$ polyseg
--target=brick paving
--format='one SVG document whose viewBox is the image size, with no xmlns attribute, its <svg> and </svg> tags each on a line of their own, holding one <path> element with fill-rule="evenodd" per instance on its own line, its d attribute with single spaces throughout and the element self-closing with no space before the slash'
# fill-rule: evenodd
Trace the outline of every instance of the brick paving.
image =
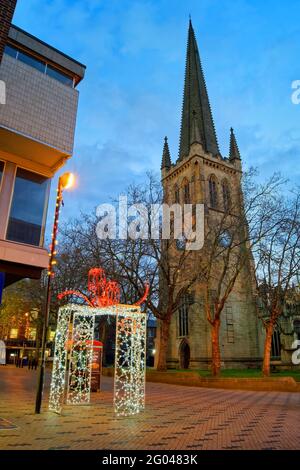
<svg viewBox="0 0 300 470">
<path fill-rule="evenodd" d="M 36 372 L 3 365 L 0 369 L 0 449 L 109 449 L 184 450 L 227 449 L 300 449 L 300 394 L 294 393 L 240 391 L 209 389 L 152 383 L 147 383 L 146 410 L 137 416 L 128 418 L 114 416 L 112 402 L 112 379 L 103 377 L 103 392 L 92 395 L 92 404 L 87 406 L 66 406 L 62 416 L 48 412 L 45 403 L 42 415 L 33 414 L 36 381 L 37 377 Z M 49 388 L 49 377 L 47 377 L 45 399 Z M 1 430 L 1 419 L 4 424 Z"/>
</svg>

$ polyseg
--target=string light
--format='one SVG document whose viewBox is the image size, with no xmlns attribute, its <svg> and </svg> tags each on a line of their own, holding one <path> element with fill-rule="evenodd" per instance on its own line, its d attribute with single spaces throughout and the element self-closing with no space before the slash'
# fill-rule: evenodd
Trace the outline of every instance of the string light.
<svg viewBox="0 0 300 470">
<path fill-rule="evenodd" d="M 135 415 L 145 408 L 145 362 L 146 340 L 146 315 L 140 313 L 139 306 L 134 309 L 128 310 L 120 309 L 117 314 L 116 337 L 115 369 L 114 386 L 114 408 L 117 415 L 122 416 Z"/>
<path fill-rule="evenodd" d="M 140 307 L 120 304 L 101 307 L 92 307 L 85 305 L 68 304 L 59 309 L 51 385 L 50 392 L 49 409 L 60 414 L 64 401 L 68 348 L 71 324 L 73 319 L 73 328 L 71 344 L 71 351 L 68 382 L 67 403 L 74 404 L 85 404 L 90 402 L 92 349 L 94 334 L 95 316 L 116 316 L 116 337 L 115 360 L 114 393 L 114 409 L 117 415 L 126 416 L 138 413 L 144 409 L 145 403 L 146 316 L 141 312 Z"/>
<path fill-rule="evenodd" d="M 67 355 L 68 353 L 66 345 L 68 338 L 70 321 L 72 310 L 67 307 L 60 307 L 58 314 L 58 319 L 55 340 L 55 349 L 53 362 L 51 386 L 50 386 L 49 409 L 50 410 L 57 413 L 61 413 L 64 398 L 65 380 L 67 361 Z"/>
<path fill-rule="evenodd" d="M 64 399 L 66 371 L 66 358 L 69 344 L 71 344 L 67 393 L 67 404 L 86 404 L 90 402 L 92 357 L 93 353 L 92 346 L 94 338 L 95 316 L 116 316 L 115 374 L 114 381 L 114 408 L 117 415 L 125 416 L 135 414 L 142 410 L 145 404 L 146 315 L 142 313 L 139 305 L 146 300 L 149 290 L 149 285 L 147 284 L 143 297 L 132 306 L 119 304 L 120 294 L 120 288 L 117 282 L 106 280 L 105 271 L 101 268 L 91 268 L 88 274 L 88 285 L 89 297 L 75 290 L 68 290 L 59 294 L 58 299 L 68 296 L 76 296 L 84 299 L 87 305 L 79 305 L 69 304 L 59 309 L 57 337 L 55 344 L 54 362 L 52 376 L 49 406 L 50 410 L 60 413 Z M 72 336 L 70 341 L 70 322 L 72 322 Z"/>
<path fill-rule="evenodd" d="M 91 346 L 93 344 L 95 321 L 95 315 L 75 312 L 73 318 L 73 323 L 69 372 L 68 383 L 67 404 L 86 404 L 90 402 L 91 380 L 91 370 L 93 354 L 93 350 Z"/>
</svg>

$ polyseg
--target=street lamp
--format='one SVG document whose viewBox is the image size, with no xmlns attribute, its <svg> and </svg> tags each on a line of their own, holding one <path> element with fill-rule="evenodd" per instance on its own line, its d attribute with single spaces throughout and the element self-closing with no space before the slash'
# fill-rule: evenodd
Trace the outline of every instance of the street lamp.
<svg viewBox="0 0 300 470">
<path fill-rule="evenodd" d="M 41 362 L 38 377 L 38 382 L 35 407 L 35 413 L 39 414 L 41 410 L 42 397 L 43 393 L 46 359 L 46 353 L 47 334 L 49 322 L 49 317 L 51 297 L 51 282 L 54 275 L 54 267 L 56 263 L 55 257 L 57 252 L 56 251 L 58 229 L 59 215 L 60 210 L 63 199 L 63 191 L 72 187 L 74 183 L 74 175 L 68 172 L 59 177 L 57 192 L 55 212 L 53 228 L 52 232 L 49 259 L 47 278 L 47 286 L 44 313 L 43 333 L 42 340 L 42 345 Z"/>
</svg>

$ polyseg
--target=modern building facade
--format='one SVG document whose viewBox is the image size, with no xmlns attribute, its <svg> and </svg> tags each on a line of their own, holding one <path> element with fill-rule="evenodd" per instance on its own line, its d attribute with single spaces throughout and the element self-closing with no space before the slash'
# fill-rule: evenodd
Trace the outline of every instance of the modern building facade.
<svg viewBox="0 0 300 470">
<path fill-rule="evenodd" d="M 176 162 L 172 164 L 167 139 L 165 139 L 162 162 L 162 182 L 165 200 L 170 205 L 176 203 L 204 204 L 205 212 L 205 234 L 210 225 L 227 210 L 228 200 L 240 192 L 242 169 L 240 154 L 235 136 L 232 129 L 230 137 L 230 155 L 226 158 L 222 156 L 218 144 L 204 76 L 192 23 L 190 21 L 189 28 L 180 139 L 179 156 Z M 256 313 L 256 303 L 254 293 L 255 282 L 251 268 L 251 254 L 249 254 L 249 264 L 239 275 L 234 288 L 227 301 L 222 316 L 220 338 L 221 356 L 224 367 L 256 367 L 262 360 L 262 328 Z M 180 368 L 208 368 L 211 361 L 211 328 L 206 318 L 204 308 L 204 289 L 200 282 L 196 282 L 178 310 L 172 317 L 167 358 L 167 367 Z M 193 254 L 188 266 L 181 270 L 181 281 L 188 281 L 199 269 L 201 257 L 206 256 L 204 249 Z M 157 350 L 159 347 L 159 331 L 157 337 Z"/>
<path fill-rule="evenodd" d="M 6 19 L 1 25 L 0 42 L 0 81 L 5 87 L 5 103 L 0 104 L 0 272 L 5 274 L 4 286 L 23 278 L 39 278 L 43 269 L 48 266 L 48 253 L 44 246 L 44 232 L 51 179 L 72 155 L 78 100 L 77 86 L 84 77 L 85 66 L 16 26 L 10 25 L 14 2 L 0 0 L 0 14 L 4 17 L 6 11 Z"/>
</svg>

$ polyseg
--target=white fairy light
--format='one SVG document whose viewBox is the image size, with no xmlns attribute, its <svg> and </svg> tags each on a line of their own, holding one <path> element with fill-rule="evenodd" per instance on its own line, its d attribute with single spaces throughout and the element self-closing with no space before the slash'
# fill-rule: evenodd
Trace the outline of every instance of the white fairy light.
<svg viewBox="0 0 300 470">
<path fill-rule="evenodd" d="M 59 309 L 57 326 L 55 338 L 55 349 L 53 363 L 49 402 L 49 409 L 60 414 L 64 398 L 65 380 L 67 360 L 67 345 L 66 345 L 68 338 L 69 327 L 72 310 L 67 307 L 62 307 Z"/>
<path fill-rule="evenodd" d="M 86 404 L 90 402 L 91 376 L 91 370 L 93 351 L 92 347 L 94 335 L 95 317 L 93 314 L 82 314 L 77 312 L 74 313 L 73 322 L 72 336 L 71 351 L 69 369 L 67 403 L 70 404 Z"/>
<path fill-rule="evenodd" d="M 146 335 L 146 318 L 144 314 L 134 312 L 134 309 L 130 312 L 126 312 L 119 310 L 117 316 L 116 341 L 115 364 L 114 404 L 115 410 L 118 415 L 127 415 L 136 414 L 144 408 L 145 396 L 145 357 Z"/>
<path fill-rule="evenodd" d="M 100 315 L 116 316 L 115 376 L 114 381 L 114 408 L 117 415 L 125 416 L 139 413 L 145 405 L 146 315 L 140 311 L 140 307 L 120 304 L 98 308 L 94 308 L 84 305 L 69 304 L 59 309 L 58 322 L 56 337 L 49 406 L 50 410 L 60 413 L 64 399 L 69 332 L 72 318 L 73 316 L 73 324 L 70 361 L 69 368 L 67 404 L 86 404 L 90 402 L 90 390 L 92 355 L 92 347 L 94 335 L 95 316 Z"/>
</svg>

